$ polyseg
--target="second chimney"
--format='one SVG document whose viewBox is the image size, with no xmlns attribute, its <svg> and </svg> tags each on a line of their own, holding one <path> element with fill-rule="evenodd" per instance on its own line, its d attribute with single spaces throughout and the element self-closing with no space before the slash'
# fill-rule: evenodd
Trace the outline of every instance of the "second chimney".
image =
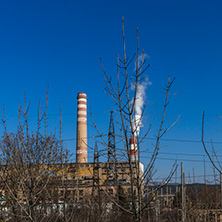
<svg viewBox="0 0 222 222">
<path fill-rule="evenodd" d="M 135 160 L 137 157 L 137 139 L 135 138 L 133 142 L 133 138 L 130 138 L 130 155 L 131 161 L 135 161 Z"/>
</svg>

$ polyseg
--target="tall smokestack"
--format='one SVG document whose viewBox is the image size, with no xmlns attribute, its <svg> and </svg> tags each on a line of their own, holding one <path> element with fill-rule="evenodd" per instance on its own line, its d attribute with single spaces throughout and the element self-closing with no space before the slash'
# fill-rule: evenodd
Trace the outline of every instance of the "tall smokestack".
<svg viewBox="0 0 222 222">
<path fill-rule="evenodd" d="M 131 161 L 135 161 L 135 160 L 137 157 L 137 139 L 135 138 L 133 142 L 133 138 L 130 138 L 129 143 L 130 141 L 130 155 Z M 135 148 L 134 150 L 134 146 L 135 144 Z"/>
<path fill-rule="evenodd" d="M 84 93 L 78 93 L 77 99 L 78 101 L 77 121 L 77 136 L 76 155 L 76 162 L 79 163 L 84 163 L 88 161 L 87 158 L 87 95 Z"/>
</svg>

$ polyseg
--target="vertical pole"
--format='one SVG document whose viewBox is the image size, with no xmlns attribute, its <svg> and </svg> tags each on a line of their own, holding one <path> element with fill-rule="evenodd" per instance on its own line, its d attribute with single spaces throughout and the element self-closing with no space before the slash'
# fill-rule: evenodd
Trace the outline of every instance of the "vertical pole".
<svg viewBox="0 0 222 222">
<path fill-rule="evenodd" d="M 175 177 L 175 184 L 177 184 L 177 170 L 176 168 Z"/>
<path fill-rule="evenodd" d="M 206 187 L 206 168 L 205 159 L 205 155 L 203 156 L 204 160 L 204 181 Z"/>
<path fill-rule="evenodd" d="M 216 180 L 216 176 L 215 167 L 213 167 L 214 180 L 214 184 L 216 192 L 216 207 L 218 210 L 219 206 L 218 201 L 219 203 L 218 196 L 218 191 L 217 193 L 218 188 L 216 182 L 217 184 Z M 212 160 L 214 163 L 214 150 L 212 146 Z"/>
<path fill-rule="evenodd" d="M 185 222 L 185 215 L 186 217 L 185 212 L 185 180 L 184 182 L 185 178 L 183 170 L 183 162 L 181 162 L 181 185 L 182 193 L 181 191 L 182 195 L 182 222 Z"/>
<path fill-rule="evenodd" d="M 186 192 L 185 179 L 185 174 L 183 171 L 183 191 L 184 195 L 183 193 L 184 199 L 184 221 L 186 221 Z"/>
<path fill-rule="evenodd" d="M 175 180 L 176 192 L 177 194 L 178 190 L 177 179 L 177 170 L 176 168 L 175 176 Z"/>
<path fill-rule="evenodd" d="M 172 188 L 172 187 L 169 187 L 169 197 L 171 200 Z M 172 206 L 172 201 L 170 206 L 171 208 Z"/>
<path fill-rule="evenodd" d="M 166 202 L 168 207 L 168 195 L 169 197 L 168 192 L 168 186 L 166 186 Z"/>
<path fill-rule="evenodd" d="M 221 195 L 221 199 L 220 197 L 221 201 L 221 210 L 222 208 L 222 174 L 220 174 L 220 183 Z"/>
<path fill-rule="evenodd" d="M 193 183 L 195 183 L 195 176 L 194 167 L 193 170 Z"/>
<path fill-rule="evenodd" d="M 215 187 L 216 189 L 216 176 L 215 167 L 213 167 L 214 181 Z M 214 163 L 214 158 L 213 147 L 212 150 L 212 160 Z"/>
<path fill-rule="evenodd" d="M 190 172 L 188 172 L 188 183 L 192 183 L 191 180 Z"/>
</svg>

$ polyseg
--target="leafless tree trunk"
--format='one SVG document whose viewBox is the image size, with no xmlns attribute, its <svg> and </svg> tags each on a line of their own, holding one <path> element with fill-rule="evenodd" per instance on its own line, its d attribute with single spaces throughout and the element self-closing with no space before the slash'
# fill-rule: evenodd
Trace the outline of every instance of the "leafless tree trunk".
<svg viewBox="0 0 222 222">
<path fill-rule="evenodd" d="M 141 222 L 143 217 L 143 212 L 145 211 L 152 200 L 151 200 L 146 203 L 143 202 L 143 190 L 146 179 L 153 169 L 160 147 L 160 140 L 176 123 L 179 118 L 170 126 L 164 129 L 164 123 L 169 96 L 171 95 L 170 90 L 174 80 L 171 81 L 169 77 L 166 88 L 164 88 L 165 99 L 163 113 L 154 148 L 152 156 L 147 162 L 145 170 L 141 172 L 140 160 L 136 157 L 133 161 L 131 158 L 130 151 L 129 139 L 132 138 L 134 142 L 134 154 L 137 154 L 137 148 L 139 148 L 143 140 L 149 132 L 151 125 L 147 130 L 143 136 L 139 137 L 138 136 L 139 129 L 141 125 L 141 121 L 145 107 L 144 107 L 138 117 L 136 109 L 141 86 L 146 83 L 144 82 L 145 76 L 145 72 L 149 66 L 146 63 L 144 51 L 143 50 L 140 56 L 138 28 L 137 29 L 137 53 L 130 60 L 127 56 L 126 49 L 124 27 L 124 20 L 122 20 L 123 42 L 123 51 L 124 55 L 122 60 L 118 55 L 117 58 L 117 74 L 116 87 L 106 72 L 101 61 L 101 65 L 104 73 L 105 83 L 105 89 L 108 94 L 113 100 L 119 114 L 119 127 L 124 150 L 129 167 L 130 186 L 129 184 L 130 194 L 127 198 L 130 203 L 127 207 L 122 205 L 111 196 L 108 193 L 107 195 L 111 202 L 119 207 L 123 211 L 133 217 L 133 221 Z M 93 124 L 97 131 L 104 145 L 108 147 L 107 143 L 100 132 L 92 117 Z M 172 170 L 166 178 L 166 183 L 171 178 L 176 168 L 176 164 L 174 164 Z M 135 67 L 132 74 L 130 74 L 130 64 L 131 66 L 134 60 L 135 62 Z M 136 141 L 137 138 L 137 145 Z"/>
</svg>

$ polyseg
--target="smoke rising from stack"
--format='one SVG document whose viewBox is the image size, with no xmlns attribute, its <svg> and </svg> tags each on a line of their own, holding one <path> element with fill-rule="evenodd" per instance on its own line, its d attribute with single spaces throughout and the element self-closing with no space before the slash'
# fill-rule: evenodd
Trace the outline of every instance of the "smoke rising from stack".
<svg viewBox="0 0 222 222">
<path fill-rule="evenodd" d="M 147 77 L 146 80 L 146 81 L 142 83 L 137 85 L 136 100 L 135 100 L 133 124 L 134 140 L 133 142 L 133 136 L 131 137 L 129 142 L 130 144 L 130 155 L 131 161 L 135 161 L 135 160 L 137 157 L 137 141 L 136 137 L 138 137 L 140 131 L 140 127 L 142 127 L 142 116 L 143 108 L 145 101 L 146 97 L 146 93 L 145 93 L 147 86 L 152 84 L 153 83 L 149 81 Z M 135 91 L 135 87 L 133 86 L 134 89 Z M 133 100 L 132 101 L 133 103 Z"/>
<path fill-rule="evenodd" d="M 137 137 L 139 135 L 140 129 L 143 125 L 142 124 L 142 114 L 144 103 L 145 103 L 146 95 L 145 91 L 147 87 L 147 85 L 151 85 L 152 84 L 147 77 L 146 81 L 140 84 L 138 84 L 137 89 L 137 93 L 135 103 L 135 110 L 133 122 L 135 135 Z"/>
<path fill-rule="evenodd" d="M 77 100 L 78 100 L 77 109 L 77 135 L 76 154 L 76 162 L 79 163 L 85 163 L 88 161 L 87 156 L 87 95 L 84 93 L 78 93 Z"/>
<path fill-rule="evenodd" d="M 147 85 L 151 85 L 153 83 L 149 81 L 148 76 L 143 83 L 137 84 L 137 88 L 135 104 L 135 109 L 133 123 L 134 136 L 138 136 L 140 131 L 140 127 L 142 127 L 142 113 L 144 104 L 146 97 L 145 91 L 147 87 Z M 135 62 L 134 66 L 134 70 L 135 72 L 137 68 L 142 66 L 143 67 L 145 60 L 145 58 L 150 58 L 150 56 L 143 51 L 138 57 L 138 58 Z M 133 83 L 131 86 L 132 91 L 133 90 L 135 90 L 135 86 Z"/>
</svg>

